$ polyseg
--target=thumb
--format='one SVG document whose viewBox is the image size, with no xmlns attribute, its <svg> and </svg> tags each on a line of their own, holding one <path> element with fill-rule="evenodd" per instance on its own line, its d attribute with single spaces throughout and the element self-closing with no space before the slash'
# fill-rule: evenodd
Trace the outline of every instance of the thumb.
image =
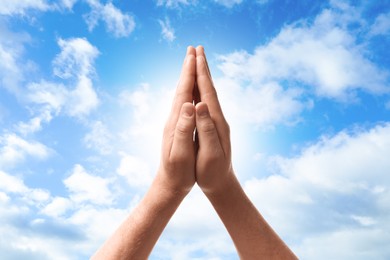
<svg viewBox="0 0 390 260">
<path fill-rule="evenodd" d="M 222 150 L 217 130 L 213 121 L 210 115 L 208 107 L 206 103 L 201 102 L 196 105 L 196 126 L 198 135 L 199 149 L 210 153 L 209 156 L 214 156 Z"/>
<path fill-rule="evenodd" d="M 176 126 L 170 155 L 171 159 L 180 159 L 178 158 L 186 159 L 190 156 L 193 156 L 194 152 L 193 138 L 195 126 L 195 120 L 194 107 L 192 103 L 187 102 L 182 105 L 180 113 Z"/>
</svg>

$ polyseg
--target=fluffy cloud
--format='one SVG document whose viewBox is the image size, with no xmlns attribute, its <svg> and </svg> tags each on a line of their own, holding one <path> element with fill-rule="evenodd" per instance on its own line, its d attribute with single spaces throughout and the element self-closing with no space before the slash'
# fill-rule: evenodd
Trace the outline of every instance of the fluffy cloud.
<svg viewBox="0 0 390 260">
<path fill-rule="evenodd" d="M 31 37 L 26 33 L 16 33 L 9 30 L 0 18 L 0 33 L 2 36 L 0 39 L 0 87 L 3 87 L 12 93 L 19 94 L 20 90 L 19 91 L 20 85 L 24 80 L 25 74 L 34 66 L 32 62 L 28 60 L 23 60 L 25 50 L 24 45 L 31 42 Z"/>
<path fill-rule="evenodd" d="M 122 153 L 121 158 L 120 164 L 117 170 L 118 174 L 126 178 L 127 181 L 130 186 L 135 187 L 149 186 L 152 181 L 152 175 L 149 167 L 147 163 L 140 158 L 130 155 Z"/>
<path fill-rule="evenodd" d="M 26 13 L 26 11 L 31 10 L 35 10 L 44 11 L 50 8 L 46 0 L 20 0 L 16 1 L 12 0 L 3 0 L 0 6 L 0 14 L 3 15 L 22 15 Z"/>
<path fill-rule="evenodd" d="M 87 148 L 94 149 L 98 151 L 99 153 L 104 155 L 109 154 L 112 152 L 112 137 L 110 132 L 107 127 L 104 123 L 100 121 L 96 121 L 91 124 L 91 131 L 84 136 L 83 140 Z"/>
<path fill-rule="evenodd" d="M 29 41 L 29 36 L 24 34 L 13 34 L 9 32 L 4 28 L 0 27 L 10 38 L 8 39 L 0 39 L 0 57 L 4 58 L 0 60 L 0 76 L 1 86 L 4 87 L 14 94 L 22 102 L 31 107 L 32 117 L 26 122 L 19 122 L 16 127 L 18 132 L 25 135 L 41 130 L 42 124 L 50 122 L 52 118 L 62 112 L 68 115 L 76 117 L 82 117 L 90 113 L 99 103 L 99 99 L 94 89 L 92 80 L 91 78 L 95 75 L 94 62 L 100 52 L 84 38 L 59 39 L 58 44 L 61 49 L 60 53 L 53 59 L 53 73 L 64 81 L 60 83 L 47 81 L 43 79 L 37 82 L 24 82 L 32 63 L 28 60 L 26 66 L 21 65 L 23 58 L 24 44 Z M 26 84 L 25 89 L 21 89 L 21 84 Z M 11 44 L 12 39 L 16 40 Z"/>
<path fill-rule="evenodd" d="M 55 58 L 53 62 L 53 71 L 55 75 L 61 78 L 65 79 L 82 76 L 88 76 L 94 74 L 94 69 L 93 65 L 94 61 L 99 54 L 98 50 L 84 38 L 72 38 L 65 40 L 60 38 L 58 41 L 58 44 L 61 49 L 61 51 Z"/>
<path fill-rule="evenodd" d="M 208 200 L 199 188 L 196 185 L 182 203 L 168 224 L 156 246 L 155 250 L 152 254 L 152 258 L 163 259 L 190 259 L 196 256 L 200 259 L 234 259 L 238 258 L 235 248 L 222 222 Z"/>
<path fill-rule="evenodd" d="M 213 1 L 228 8 L 230 8 L 237 4 L 239 4 L 244 0 L 215 0 Z"/>
<path fill-rule="evenodd" d="M 221 77 L 215 79 L 216 86 L 227 114 L 232 116 L 232 122 L 247 122 L 266 128 L 281 123 L 290 125 L 300 121 L 299 115 L 306 109 L 311 109 L 317 97 L 327 97 L 342 101 L 356 100 L 356 93 L 361 90 L 376 95 L 381 95 L 389 92 L 388 83 L 388 73 L 379 68 L 365 56 L 366 51 L 357 43 L 356 32 L 347 29 L 350 24 L 359 24 L 360 30 L 365 31 L 364 23 L 356 10 L 347 6 L 333 4 L 333 8 L 322 11 L 312 22 L 302 21 L 284 27 L 277 36 L 265 44 L 259 46 L 251 53 L 240 51 L 218 56 L 218 67 L 223 73 Z"/>
<path fill-rule="evenodd" d="M 41 143 L 34 141 L 30 141 L 26 140 L 15 134 L 5 134 L 2 136 L 0 136 L 0 168 L 11 167 L 23 162 L 27 157 L 34 158 L 42 160 L 47 158 L 52 152 L 50 149 Z"/>
<path fill-rule="evenodd" d="M 33 133 L 38 131 L 42 129 L 42 123 L 46 123 L 51 121 L 52 117 L 51 113 L 49 109 L 44 109 L 40 114 L 30 119 L 27 123 L 25 122 L 19 122 L 19 123 L 16 127 L 19 132 L 23 135 L 25 136 L 29 134 L 29 133 Z"/>
<path fill-rule="evenodd" d="M 386 14 L 381 14 L 376 18 L 374 23 L 372 26 L 370 31 L 371 35 L 388 35 L 388 34 L 390 31 L 390 13 L 384 13 Z"/>
<path fill-rule="evenodd" d="M 84 76 L 80 76 L 76 86 L 74 90 L 70 92 L 69 104 L 67 104 L 67 111 L 69 115 L 74 116 L 80 116 L 88 114 L 99 105 L 99 100 L 97 95 L 93 87 L 92 80 L 88 77 Z"/>
<path fill-rule="evenodd" d="M 287 124 L 295 122 L 297 116 L 303 109 L 311 107 L 311 102 L 307 101 L 306 103 L 302 102 L 300 97 L 302 90 L 295 88 L 285 89 L 277 83 L 273 82 L 257 86 L 253 85 L 246 87 L 242 87 L 236 80 L 225 77 L 215 79 L 216 87 L 226 115 L 234 123 L 243 122 L 263 127 L 269 127 L 281 123 Z"/>
<path fill-rule="evenodd" d="M 0 239 L 0 256 L 7 259 L 17 259 L 25 257 L 31 259 L 66 259 L 82 257 L 87 259 L 115 229 L 128 213 L 128 209 L 112 208 L 108 206 L 112 204 L 112 195 L 107 186 L 112 180 L 95 176 L 86 172 L 82 166 L 76 165 L 69 177 L 64 180 L 64 184 L 69 190 L 69 196 L 63 197 L 53 197 L 45 190 L 30 187 L 19 177 L 0 171 L 0 209 L 1 213 L 0 218 L 1 224 L 0 231 L 2 235 Z M 131 209 L 134 203 L 130 205 Z"/>
<path fill-rule="evenodd" d="M 172 99 L 174 94 L 172 89 L 156 89 L 152 88 L 147 84 L 141 84 L 140 86 L 132 91 L 125 90 L 119 94 L 119 102 L 122 107 L 121 111 L 130 111 L 127 113 L 122 113 L 116 120 L 120 122 L 124 122 L 122 125 L 122 130 L 120 134 L 121 140 L 124 143 L 128 143 L 128 147 L 133 148 L 128 150 L 122 145 L 123 149 L 122 150 L 129 154 L 133 154 L 135 153 L 150 164 L 150 165 L 157 166 L 159 158 L 163 130 L 165 122 L 168 117 Z"/>
<path fill-rule="evenodd" d="M 74 7 L 72 6 L 79 0 L 62 0 L 60 1 L 62 6 L 70 10 Z"/>
<path fill-rule="evenodd" d="M 70 199 L 62 197 L 56 197 L 52 198 L 51 202 L 46 205 L 42 210 L 41 212 L 46 215 L 53 217 L 59 217 L 66 213 L 66 212 L 72 208 L 73 204 L 73 203 Z"/>
<path fill-rule="evenodd" d="M 22 180 L 14 176 L 9 175 L 4 172 L 0 171 L 0 179 L 1 181 L 0 186 L 0 190 L 7 192 L 16 192 L 20 193 L 21 192 L 25 192 L 28 190 L 26 186 L 24 184 Z"/>
<path fill-rule="evenodd" d="M 32 117 L 28 120 L 19 122 L 15 127 L 17 132 L 25 136 L 28 134 L 36 132 L 42 129 L 42 125 L 51 121 L 53 117 L 62 112 L 68 115 L 76 117 L 82 117 L 90 113 L 99 103 L 98 97 L 93 87 L 93 83 L 91 78 L 95 75 L 94 64 L 95 59 L 99 55 L 99 51 L 85 39 L 81 38 L 59 39 L 58 44 L 61 49 L 60 53 L 53 59 L 53 71 L 56 76 L 60 77 L 63 82 L 50 82 L 43 79 L 37 82 L 25 82 L 29 74 L 35 67 L 34 63 L 28 60 L 24 60 L 25 45 L 31 41 L 30 36 L 24 33 L 12 33 L 0 23 L 0 31 L 5 37 L 0 38 L 0 87 L 3 87 L 16 96 L 17 100 L 28 106 Z"/>
<path fill-rule="evenodd" d="M 0 170 L 0 192 L 3 199 L 1 200 L 4 205 L 0 205 L 0 208 L 9 206 L 9 208 L 3 211 L 4 214 L 0 218 L 6 218 L 16 213 L 22 213 L 28 212 L 30 207 L 39 207 L 48 201 L 50 197 L 50 193 L 46 190 L 35 188 L 29 188 L 24 182 L 22 178 L 15 176 L 9 174 Z M 7 204 L 11 202 L 11 199 L 15 201 L 9 205 Z"/>
<path fill-rule="evenodd" d="M 375 94 L 388 93 L 387 81 L 388 75 L 365 57 L 353 34 L 346 28 L 349 24 L 361 22 L 358 17 L 353 18 L 347 11 L 339 12 L 329 9 L 324 11 L 311 23 L 298 23 L 287 26 L 273 39 L 265 45 L 257 47 L 252 55 L 243 51 L 219 57 L 222 62 L 219 67 L 226 76 L 244 82 L 249 80 L 253 84 L 261 84 L 272 81 L 286 81 L 311 87 L 317 95 L 340 99 L 344 99 L 352 94 L 354 90 L 359 89 Z"/>
<path fill-rule="evenodd" d="M 164 39 L 169 42 L 170 42 L 174 41 L 176 37 L 175 38 L 175 33 L 173 28 L 171 27 L 170 22 L 168 18 L 167 18 L 163 21 L 164 20 L 159 20 L 159 23 L 161 27 L 161 34 Z"/>
<path fill-rule="evenodd" d="M 53 73 L 62 79 L 69 80 L 66 84 L 43 81 L 28 84 L 27 88 L 29 91 L 26 95 L 29 102 L 42 105 L 46 113 L 52 113 L 56 114 L 63 109 L 68 115 L 78 117 L 89 114 L 99 103 L 98 97 L 93 87 L 93 83 L 91 77 L 95 75 L 94 65 L 94 61 L 100 52 L 84 38 L 72 38 L 65 40 L 60 38 L 58 41 L 61 51 L 53 61 Z"/>
<path fill-rule="evenodd" d="M 195 3 L 198 1 L 196 0 L 157 0 L 157 5 L 160 6 L 165 5 L 163 6 L 170 7 L 176 7 L 182 4 L 182 5 L 186 5 Z"/>
<path fill-rule="evenodd" d="M 87 1 L 91 8 L 91 12 L 84 16 L 87 23 L 89 30 L 92 31 L 97 25 L 100 19 L 104 22 L 106 26 L 106 30 L 111 33 L 116 37 L 125 37 L 129 36 L 135 27 L 135 23 L 134 19 L 131 15 L 123 13 L 110 2 L 103 5 L 99 1 L 95 0 L 89 0 Z"/>
<path fill-rule="evenodd" d="M 87 173 L 84 168 L 80 165 L 75 165 L 73 170 L 69 177 L 67 177 L 64 181 L 65 186 L 67 187 L 70 193 L 70 197 L 74 202 L 79 203 L 83 203 L 85 202 L 99 205 L 100 204 L 109 204 L 113 202 L 113 195 L 110 190 L 109 185 L 111 180 L 97 176 Z"/>
<path fill-rule="evenodd" d="M 198 4 L 199 1 L 197 0 L 157 0 L 157 6 L 165 6 L 169 8 L 176 8 L 182 5 L 186 6 L 187 5 L 193 5 Z M 243 2 L 243 0 L 212 0 L 216 3 L 220 5 L 222 5 L 228 8 L 230 8 L 237 4 L 239 4 Z"/>
<path fill-rule="evenodd" d="M 274 159 L 274 174 L 262 179 L 253 179 L 245 182 L 245 189 L 265 216 L 287 241 L 296 241 L 293 246 L 302 258 L 320 257 L 322 259 L 366 256 L 370 258 L 380 257 L 385 258 L 389 257 L 389 252 L 383 251 L 381 245 L 377 243 L 375 236 L 379 235 L 381 241 L 390 242 L 390 236 L 380 231 L 388 226 L 387 220 L 390 214 L 390 209 L 388 205 L 390 197 L 390 179 L 387 173 L 390 166 L 387 156 L 390 152 L 390 124 L 386 123 L 367 130 L 356 130 L 351 133 L 344 131 L 332 137 L 323 137 L 320 141 L 305 148 L 299 156 L 292 158 L 281 158 Z M 331 244 L 333 249 L 331 253 L 325 245 Z"/>
</svg>

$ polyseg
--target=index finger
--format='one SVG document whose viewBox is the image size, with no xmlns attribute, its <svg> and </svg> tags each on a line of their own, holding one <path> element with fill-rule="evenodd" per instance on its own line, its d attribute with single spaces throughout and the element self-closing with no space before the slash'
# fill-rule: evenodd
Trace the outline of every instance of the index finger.
<svg viewBox="0 0 390 260">
<path fill-rule="evenodd" d="M 179 116 L 181 108 L 184 103 L 188 102 L 192 103 L 193 99 L 193 93 L 195 82 L 196 69 L 195 64 L 196 63 L 195 58 L 195 50 L 193 46 L 188 46 L 186 56 L 184 60 L 181 74 L 179 82 L 176 90 L 175 95 L 172 106 L 171 114 L 170 115 L 168 124 L 175 126 Z"/>
<path fill-rule="evenodd" d="M 191 45 L 187 49 L 186 57 L 184 61 L 180 78 L 176 91 L 172 109 L 179 114 L 181 108 L 184 103 L 193 101 L 193 90 L 194 90 L 196 70 L 195 65 L 195 50 Z"/>
<path fill-rule="evenodd" d="M 209 108 L 211 117 L 215 120 L 219 121 L 220 120 L 224 120 L 223 114 L 218 98 L 217 93 L 212 80 L 204 50 L 202 46 L 198 46 L 196 49 L 196 81 L 200 96 L 200 101 L 207 103 Z"/>
</svg>

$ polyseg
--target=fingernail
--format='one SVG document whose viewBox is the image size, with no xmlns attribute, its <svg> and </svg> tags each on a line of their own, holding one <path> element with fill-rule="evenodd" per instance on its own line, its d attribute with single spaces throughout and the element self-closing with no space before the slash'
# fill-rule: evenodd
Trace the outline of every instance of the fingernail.
<svg viewBox="0 0 390 260">
<path fill-rule="evenodd" d="M 193 107 L 191 106 L 184 106 L 183 109 L 183 115 L 189 117 L 190 117 L 194 114 Z"/>
<path fill-rule="evenodd" d="M 209 114 L 208 107 L 206 106 L 200 106 L 202 107 L 198 107 L 197 111 L 197 115 L 201 117 L 205 117 L 209 116 Z"/>
</svg>

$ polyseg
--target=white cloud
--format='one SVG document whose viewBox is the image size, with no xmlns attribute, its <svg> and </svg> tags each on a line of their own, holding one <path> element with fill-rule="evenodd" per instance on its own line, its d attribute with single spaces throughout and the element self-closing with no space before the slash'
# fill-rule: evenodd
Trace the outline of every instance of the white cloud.
<svg viewBox="0 0 390 260">
<path fill-rule="evenodd" d="M 62 51 L 53 59 L 53 70 L 54 74 L 62 79 L 69 79 L 68 86 L 61 84 L 49 82 L 43 80 L 38 83 L 31 83 L 26 87 L 29 91 L 26 95 L 27 101 L 37 104 L 41 104 L 44 108 L 46 114 L 57 114 L 63 109 L 66 114 L 77 117 L 87 115 L 99 105 L 99 99 L 94 89 L 91 77 L 95 75 L 94 61 L 100 52 L 84 38 L 71 38 L 67 40 L 61 39 L 57 40 Z"/>
<path fill-rule="evenodd" d="M 390 11 L 389 13 L 381 14 L 375 19 L 375 21 L 371 27 L 370 34 L 373 35 L 388 35 L 388 34 L 390 31 Z"/>
<path fill-rule="evenodd" d="M 14 196 L 18 197 L 18 201 L 14 203 L 11 209 L 4 212 L 5 216 L 8 214 L 14 214 L 14 213 L 26 211 L 29 206 L 39 207 L 43 204 L 48 201 L 50 197 L 50 193 L 46 190 L 35 188 L 30 188 L 26 186 L 22 178 L 9 174 L 0 170 L 0 190 L 5 198 L 4 202 L 8 203 L 11 199 Z M 21 203 L 24 206 L 19 207 Z"/>
<path fill-rule="evenodd" d="M 371 226 L 377 223 L 376 222 L 372 217 L 371 217 L 355 215 L 352 215 L 351 218 L 359 223 L 360 225 L 365 226 Z"/>
<path fill-rule="evenodd" d="M 150 89 L 150 85 L 146 83 L 142 83 L 137 90 L 131 91 L 126 90 L 121 92 L 119 96 L 119 101 L 122 106 L 129 105 L 133 106 L 133 114 L 135 118 L 137 121 L 142 119 L 150 113 L 151 108 L 150 106 L 154 103 L 150 100 L 152 95 Z"/>
<path fill-rule="evenodd" d="M 147 163 L 140 158 L 135 156 L 129 155 L 121 152 L 121 159 L 120 164 L 117 170 L 117 173 L 122 176 L 125 177 L 128 183 L 132 187 L 141 187 L 150 185 L 152 181 L 153 177 L 151 173 L 150 168 Z"/>
<path fill-rule="evenodd" d="M 95 121 L 97 122 L 92 123 L 90 132 L 86 134 L 83 140 L 87 148 L 91 148 L 96 150 L 100 153 L 104 155 L 111 153 L 113 148 L 112 143 L 112 137 L 110 132 L 107 127 L 104 123 L 100 121 Z"/>
<path fill-rule="evenodd" d="M 170 22 L 168 18 L 167 18 L 163 21 L 164 20 L 160 20 L 158 21 L 161 27 L 161 34 L 162 36 L 166 41 L 170 42 L 174 41 L 176 37 L 175 38 L 175 33 L 173 28 L 171 27 Z"/>
<path fill-rule="evenodd" d="M 236 81 L 227 77 L 224 77 L 215 79 L 215 84 L 226 115 L 228 115 L 233 122 L 239 122 L 252 123 L 258 126 L 265 127 L 269 127 L 279 123 L 294 123 L 295 119 L 304 108 L 309 108 L 311 103 L 305 104 L 301 102 L 300 97 L 302 90 L 292 88 L 284 90 L 281 86 L 274 82 L 263 84 L 258 86 L 254 85 L 243 87 Z"/>
<path fill-rule="evenodd" d="M 56 57 L 53 62 L 53 68 L 54 74 L 59 77 L 64 79 L 73 78 L 81 76 L 89 76 L 94 74 L 94 61 L 99 54 L 98 50 L 84 38 L 72 38 L 65 40 L 60 38 L 58 41 L 58 44 L 61 49 L 61 51 Z"/>
<path fill-rule="evenodd" d="M 82 166 L 77 164 L 73 169 L 71 175 L 63 181 L 65 185 L 68 189 L 70 193 L 70 197 L 74 202 L 79 203 L 90 203 L 98 205 L 100 204 L 104 205 L 109 204 L 113 202 L 113 195 L 110 190 L 109 185 L 111 180 L 107 179 L 87 173 Z"/>
<path fill-rule="evenodd" d="M 78 226 L 83 229 L 83 231 L 86 235 L 91 241 L 84 244 L 85 247 L 89 247 L 92 256 L 93 251 L 98 249 L 98 245 L 99 246 L 113 233 L 120 223 L 122 223 L 128 214 L 128 210 L 115 208 L 108 208 L 100 209 L 89 206 L 81 208 L 74 213 L 68 220 L 69 222 Z"/>
<path fill-rule="evenodd" d="M 28 141 L 14 134 L 5 134 L 2 136 L 0 136 L 0 164 L 2 168 L 15 166 L 19 164 L 24 161 L 28 157 L 35 158 L 41 160 L 48 158 L 51 153 L 52 153 L 50 149 L 41 143 L 34 141 Z"/>
<path fill-rule="evenodd" d="M 237 4 L 243 3 L 241 2 L 244 0 L 215 0 L 213 1 L 228 8 L 230 8 Z"/>
<path fill-rule="evenodd" d="M 389 92 L 386 82 L 388 75 L 364 56 L 364 52 L 357 43 L 353 35 L 344 27 L 353 22 L 360 22 L 356 16 L 354 21 L 348 12 L 339 12 L 328 9 L 317 16 L 313 23 L 303 22 L 284 27 L 278 35 L 268 43 L 255 49 L 254 53 L 250 54 L 245 51 L 237 52 L 227 55 L 220 56 L 221 63 L 219 67 L 226 76 L 244 82 L 248 81 L 252 84 L 262 84 L 272 81 L 286 81 L 311 86 L 317 95 L 340 99 L 345 99 L 351 96 L 357 88 L 373 94 L 380 94 Z"/>
<path fill-rule="evenodd" d="M 93 84 L 91 79 L 85 76 L 80 76 L 77 83 L 75 89 L 70 92 L 69 101 L 67 105 L 67 113 L 72 116 L 77 116 L 90 114 L 89 113 L 98 106 L 99 100 L 97 95 L 93 87 Z"/>
<path fill-rule="evenodd" d="M 199 187 L 195 186 L 181 204 L 173 216 L 156 245 L 151 257 L 159 259 L 190 259 L 197 255 L 201 259 L 232 259 L 238 258 L 235 248 L 227 232 L 214 209 Z"/>
<path fill-rule="evenodd" d="M 52 198 L 51 202 L 46 205 L 41 211 L 42 213 L 52 217 L 59 217 L 66 213 L 67 211 L 71 209 L 73 204 L 72 201 L 67 198 L 61 197 L 55 197 L 53 198 Z"/>
<path fill-rule="evenodd" d="M 16 0 L 18 1 L 12 0 L 2 0 L 0 7 L 0 14 L 3 15 L 23 15 L 25 14 L 27 10 L 34 10 L 45 11 L 49 9 L 49 6 L 46 0 Z"/>
<path fill-rule="evenodd" d="M 74 5 L 78 0 L 62 0 L 60 1 L 62 6 L 70 10 L 72 9 Z"/>
<path fill-rule="evenodd" d="M 19 122 L 18 126 L 17 124 L 17 129 L 22 135 L 26 136 L 27 134 L 36 132 L 42 129 L 42 123 L 46 123 L 51 121 L 52 117 L 51 113 L 49 109 L 45 109 L 38 115 L 30 119 L 28 123 L 23 122 Z"/>
<path fill-rule="evenodd" d="M 157 6 L 164 6 L 170 8 L 176 8 L 181 6 L 195 5 L 199 3 L 199 0 L 157 0 Z M 220 5 L 224 6 L 228 8 L 232 8 L 235 5 L 240 4 L 244 1 L 242 0 L 212 0 L 216 3 Z"/>
<path fill-rule="evenodd" d="M 94 61 L 100 52 L 84 38 L 59 39 L 58 44 L 62 51 L 57 55 L 53 61 L 53 73 L 57 76 L 64 80 L 68 80 L 66 84 L 54 82 L 50 82 L 43 79 L 38 82 L 25 82 L 25 79 L 34 65 L 31 61 L 23 61 L 24 44 L 30 41 L 30 37 L 26 34 L 15 34 L 10 32 L 0 24 L 0 32 L 4 32 L 5 38 L 0 39 L 0 86 L 4 87 L 16 96 L 19 101 L 28 105 L 32 116 L 27 122 L 19 122 L 16 126 L 17 131 L 24 135 L 36 132 L 42 129 L 42 124 L 50 122 L 52 118 L 62 112 L 70 116 L 81 117 L 88 114 L 99 105 L 99 99 L 93 87 L 92 77 L 95 76 Z M 25 89 L 20 87 L 25 84 Z"/>
<path fill-rule="evenodd" d="M 197 0 L 157 0 L 157 6 L 163 6 L 163 5 L 167 7 L 178 7 L 180 5 L 187 5 L 197 3 Z"/>
<path fill-rule="evenodd" d="M 28 187 L 21 178 L 0 171 L 0 217 L 0 233 L 4 235 L 0 237 L 0 257 L 8 259 L 19 258 L 40 259 L 69 259 L 77 257 L 87 258 L 95 251 L 123 220 L 128 213 L 128 209 L 105 208 L 105 205 L 110 204 L 111 200 L 107 186 L 108 180 L 85 173 L 82 167 L 76 165 L 71 176 L 64 181 L 70 191 L 69 197 L 51 197 L 47 191 Z"/>
<path fill-rule="evenodd" d="M 353 229 L 348 228 L 334 232 L 330 232 L 320 236 L 306 238 L 298 248 L 302 259 L 371 259 L 387 259 L 390 255 L 390 250 L 385 245 L 390 241 L 390 237 L 384 228 L 361 228 Z"/>
<path fill-rule="evenodd" d="M 23 60 L 25 50 L 24 45 L 31 42 L 31 37 L 26 33 L 17 33 L 10 31 L 0 18 L 0 35 L 3 35 L 0 39 L 0 87 L 3 87 L 9 91 L 16 94 L 20 94 L 19 92 L 20 85 L 24 80 L 24 74 L 26 73 L 34 66 L 32 62 L 28 60 Z"/>
<path fill-rule="evenodd" d="M 14 192 L 19 193 L 26 192 L 28 189 L 25 185 L 23 181 L 19 178 L 8 174 L 4 172 L 0 171 L 0 190 L 8 193 L 10 192 Z"/>
<path fill-rule="evenodd" d="M 136 147 L 137 155 L 146 161 L 147 160 L 149 164 L 156 167 L 159 159 L 163 128 L 168 117 L 172 98 L 174 94 L 172 89 L 158 89 L 150 88 L 148 84 L 141 84 L 141 86 L 133 91 L 126 90 L 120 93 L 118 98 L 120 103 L 124 108 L 120 111 L 128 111 L 128 113 L 121 113 L 116 120 L 119 122 L 123 122 L 121 126 L 120 136 L 122 143 L 121 150 L 129 154 L 133 154 Z M 129 144 L 126 146 L 134 149 L 127 149 L 124 144 Z"/>
<path fill-rule="evenodd" d="M 44 80 L 38 83 L 31 83 L 27 85 L 28 93 L 26 94 L 29 101 L 36 104 L 46 105 L 47 106 L 56 113 L 60 112 L 60 111 L 66 100 L 68 94 L 64 85 L 45 81 Z"/>
<path fill-rule="evenodd" d="M 390 153 L 390 124 L 386 123 L 367 130 L 355 130 L 351 132 L 344 131 L 332 137 L 323 137 L 320 141 L 305 148 L 298 156 L 291 158 L 281 158 L 273 159 L 274 165 L 273 174 L 262 179 L 247 180 L 244 187 L 262 213 L 271 224 L 287 241 L 295 241 L 291 245 L 301 258 L 341 259 L 345 256 L 356 258 L 364 256 L 375 259 L 379 254 L 383 258 L 389 257 L 390 253 L 383 250 L 382 246 L 376 243 L 377 239 L 390 244 L 390 236 L 380 231 L 388 228 L 390 189 L 390 177 L 387 173 L 390 168 L 390 162 L 387 158 Z M 331 242 L 333 250 L 329 251 L 327 246 Z M 374 239 L 374 234 L 380 237 Z"/>
<path fill-rule="evenodd" d="M 106 24 L 106 30 L 111 33 L 116 37 L 126 37 L 130 35 L 134 29 L 136 25 L 134 19 L 131 15 L 123 13 L 110 2 L 104 5 L 98 1 L 94 0 L 89 0 L 87 1 L 93 11 L 84 16 L 88 26 L 88 27 L 91 32 L 97 25 L 100 19 Z"/>
<path fill-rule="evenodd" d="M 5 47 L 1 45 L 1 41 L 0 44 L 0 73 L 1 85 L 9 89 L 14 89 L 18 86 L 18 82 L 21 78 L 20 71 L 17 64 L 17 58 L 13 51 L 9 49 L 5 49 Z M 13 75 L 11 76 L 8 75 Z"/>
</svg>

